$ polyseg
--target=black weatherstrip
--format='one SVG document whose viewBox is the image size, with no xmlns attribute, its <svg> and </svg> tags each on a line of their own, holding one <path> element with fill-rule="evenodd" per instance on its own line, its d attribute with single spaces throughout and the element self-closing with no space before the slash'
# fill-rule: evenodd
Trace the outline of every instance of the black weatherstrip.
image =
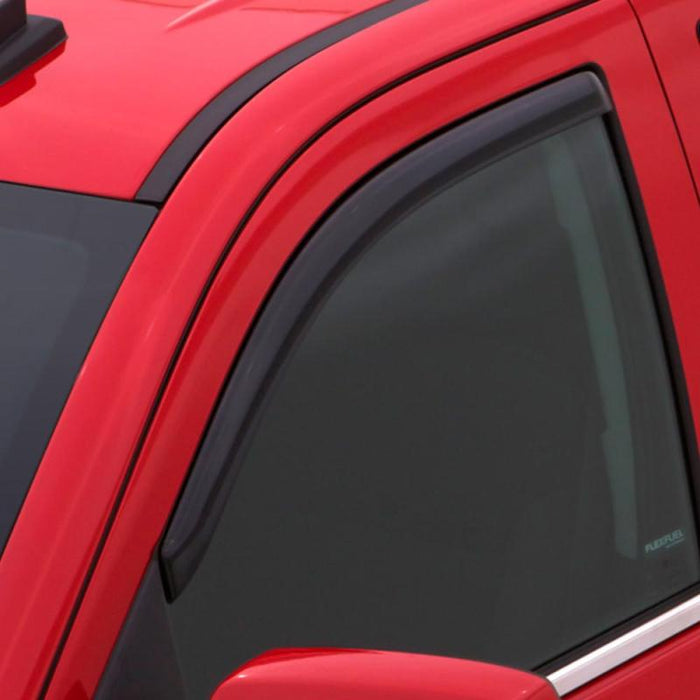
<svg viewBox="0 0 700 700">
<path fill-rule="evenodd" d="M 183 129 L 160 158 L 142 185 L 136 196 L 137 201 L 153 203 L 163 203 L 193 160 L 218 130 L 239 110 L 259 92 L 290 69 L 323 50 L 385 19 L 427 1 L 423 0 L 391 0 L 379 6 L 340 22 L 293 45 L 277 54 L 239 78 L 204 107 Z"/>
</svg>

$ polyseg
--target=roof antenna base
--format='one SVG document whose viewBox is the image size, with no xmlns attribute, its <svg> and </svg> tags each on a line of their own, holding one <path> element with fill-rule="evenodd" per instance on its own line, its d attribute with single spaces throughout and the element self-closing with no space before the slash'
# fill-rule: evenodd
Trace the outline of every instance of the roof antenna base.
<svg viewBox="0 0 700 700">
<path fill-rule="evenodd" d="M 27 16 L 26 0 L 0 0 L 0 87 L 18 73 L 45 55 L 65 41 L 67 37 L 63 24 L 60 20 L 37 16 Z"/>
</svg>

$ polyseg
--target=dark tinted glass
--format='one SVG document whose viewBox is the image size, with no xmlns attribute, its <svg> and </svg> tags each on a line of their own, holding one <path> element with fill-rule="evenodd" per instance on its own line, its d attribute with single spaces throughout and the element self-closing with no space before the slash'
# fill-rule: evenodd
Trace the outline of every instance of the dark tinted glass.
<svg viewBox="0 0 700 700">
<path fill-rule="evenodd" d="M 5 543 L 55 424 L 89 346 L 125 272 L 154 217 L 154 208 L 128 203 L 4 184 L 0 186 L 0 367 L 0 550 Z"/>
<path fill-rule="evenodd" d="M 255 654 L 278 646 L 334 646 L 408 650 L 488 660 L 533 669 L 698 580 L 698 559 L 681 442 L 663 343 L 633 221 L 602 121 L 592 120 L 511 155 L 424 201 L 365 250 L 325 298 L 280 373 L 261 414 L 230 501 L 204 561 L 189 586 L 171 607 L 171 622 L 190 697 L 205 697 L 224 676 Z"/>
</svg>

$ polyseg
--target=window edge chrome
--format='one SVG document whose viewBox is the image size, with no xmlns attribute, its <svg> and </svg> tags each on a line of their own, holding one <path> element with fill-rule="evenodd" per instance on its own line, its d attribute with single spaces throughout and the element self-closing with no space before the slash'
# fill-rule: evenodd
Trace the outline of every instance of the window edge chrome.
<svg viewBox="0 0 700 700">
<path fill-rule="evenodd" d="M 673 608 L 559 669 L 547 675 L 547 678 L 561 696 L 567 694 L 633 658 L 700 622 L 700 593 Z"/>
</svg>

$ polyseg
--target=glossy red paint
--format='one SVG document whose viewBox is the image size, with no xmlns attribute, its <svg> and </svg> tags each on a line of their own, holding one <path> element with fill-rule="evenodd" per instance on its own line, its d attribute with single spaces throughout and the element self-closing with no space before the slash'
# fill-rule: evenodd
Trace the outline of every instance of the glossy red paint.
<svg viewBox="0 0 700 700">
<path fill-rule="evenodd" d="M 282 650 L 266 654 L 253 660 L 224 682 L 212 696 L 212 700 L 288 700 L 293 697 L 308 700 L 495 700 L 557 700 L 557 694 L 548 682 L 531 674 L 488 664 L 439 657 L 391 652 L 326 649 L 322 650 Z"/>
<path fill-rule="evenodd" d="M 470 0 L 471 22 L 464 23 L 465 0 L 446 0 L 422 5 L 364 31 L 289 72 L 269 90 L 273 103 L 262 93 L 222 131 L 197 160 L 157 220 L 108 313 L 66 405 L 0 563 L 0 617 L 8 631 L 0 661 L 0 687 L 32 696 L 41 687 L 103 534 L 174 353 L 203 288 L 238 221 L 282 163 L 315 132 L 353 102 L 411 70 L 560 8 L 561 0 L 543 0 L 524 6 L 520 0 L 507 0 L 495 11 L 490 0 Z M 137 582 L 173 502 L 234 349 L 228 336 L 199 381 L 204 391 L 192 406 L 186 430 L 171 443 L 165 473 L 150 467 L 144 473 L 153 488 L 135 490 L 148 496 L 148 506 L 139 510 L 140 524 L 128 543 L 129 555 L 119 565 L 120 573 L 113 582 L 125 584 L 97 615 L 105 622 L 87 646 L 81 645 L 78 659 L 68 654 L 53 683 L 58 698 L 78 687 L 93 691 Z M 520 67 L 500 87 L 490 75 L 491 93 L 467 95 L 466 112 L 529 84 Z M 270 259 L 260 281 L 267 285 L 289 250 L 280 248 Z M 241 291 L 238 298 L 252 302 L 240 320 L 245 325 L 255 313 L 258 292 Z M 379 144 L 379 159 L 387 157 L 394 142 Z M 168 387 L 165 400 L 179 389 Z M 456 113 L 446 104 L 450 120 Z M 543 71 L 549 77 L 556 66 Z"/>
<path fill-rule="evenodd" d="M 227 371 L 261 303 L 283 265 L 316 220 L 348 186 L 398 150 L 439 127 L 521 90 L 593 61 L 604 69 L 624 127 L 659 251 L 694 406 L 700 401 L 700 332 L 693 321 L 700 311 L 700 286 L 693 261 L 700 255 L 700 216 L 683 157 L 654 69 L 628 5 L 621 0 L 603 0 L 484 48 L 402 85 L 341 121 L 303 155 L 270 192 L 234 246 L 201 309 L 157 411 L 52 682 L 48 697 L 89 696 L 93 692 L 143 571 L 158 540 Z M 532 18 L 522 7 L 505 3 L 504 15 L 495 16 L 491 3 L 474 3 L 474 24 L 461 23 L 464 2 L 445 0 L 399 16 L 343 43 L 290 72 L 253 100 L 210 144 L 181 183 L 156 224 L 113 307 L 70 400 L 11 541 L 13 600 L 24 602 L 20 587 L 31 581 L 34 605 L 5 611 L 61 630 L 87 565 L 127 466 L 170 356 L 198 294 L 236 223 L 282 162 L 323 125 L 367 92 L 422 64 Z M 40 509 L 49 507 L 66 534 L 53 537 L 53 561 L 22 561 L 26 547 L 48 535 L 51 526 Z M 10 652 L 31 682 L 40 681 L 47 662 L 23 661 L 19 638 Z M 93 416 L 105 393 L 112 398 L 106 415 Z M 37 648 L 37 635 L 26 626 L 23 641 Z M 69 470 L 77 453 L 85 468 L 79 472 Z M 359 59 L 382 53 L 376 65 Z M 229 169 L 230 153 L 237 153 L 237 168 Z M 198 236 L 191 236 L 192 222 L 198 222 Z M 643 94 L 648 108 L 636 108 Z M 329 90 L 316 90 L 321 81 Z M 396 50 L 380 52 L 388 44 Z"/>
<path fill-rule="evenodd" d="M 29 68 L 0 89 L 0 180 L 122 198 L 132 198 L 162 152 L 192 117 L 231 82 L 278 51 L 326 27 L 376 5 L 383 0 L 213 0 L 176 0 L 60 0 L 29 0 L 29 13 L 59 16 L 70 36 L 64 46 L 39 64 Z"/>
<path fill-rule="evenodd" d="M 245 107 L 202 153 L 164 208 L 113 304 L 73 390 L 0 564 L 0 618 L 3 622 L 0 686 L 7 697 L 34 697 L 42 684 L 102 538 L 109 534 L 48 691 L 49 698 L 88 697 L 93 692 L 147 562 L 162 531 L 228 368 L 276 275 L 311 226 L 341 192 L 396 151 L 440 127 L 519 91 L 593 61 L 603 66 L 621 116 L 658 247 L 696 416 L 700 405 L 700 287 L 694 262 L 700 253 L 698 209 L 683 157 L 648 53 L 625 0 L 603 0 L 503 40 L 406 83 L 344 119 L 306 152 L 273 188 L 227 258 L 194 324 L 142 447 L 139 439 L 196 302 L 236 225 L 282 163 L 324 125 L 369 93 L 420 67 L 562 8 L 564 1 L 444 0 L 414 8 L 339 44 L 289 72 Z M 261 20 L 239 19 L 257 14 L 234 2 L 210 4 L 166 33 L 167 24 L 195 7 L 191 0 L 137 2 L 61 0 L 60 6 L 72 41 L 0 91 L 0 143 L 3 150 L 0 178 L 118 196 L 131 196 L 164 147 L 195 110 L 248 65 L 325 22 L 336 21 L 339 9 L 360 9 L 362 3 L 324 0 L 326 10 L 296 24 L 287 17 L 305 2 L 274 2 L 287 12 L 260 11 Z M 135 454 L 139 456 L 110 531 L 110 515 Z M 56 15 L 57 3 L 40 0 L 30 10 Z M 228 56 L 237 37 L 248 53 Z M 250 32 L 272 35 L 263 47 Z M 655 652 L 662 663 L 670 642 Z M 115 27 L 131 33 L 126 43 Z M 637 109 L 642 96 L 648 108 Z"/>
<path fill-rule="evenodd" d="M 661 77 L 685 147 L 696 184 L 696 190 L 700 192 L 700 131 L 698 124 L 700 73 L 700 6 L 696 0 L 630 0 L 639 19 Z"/>
</svg>

